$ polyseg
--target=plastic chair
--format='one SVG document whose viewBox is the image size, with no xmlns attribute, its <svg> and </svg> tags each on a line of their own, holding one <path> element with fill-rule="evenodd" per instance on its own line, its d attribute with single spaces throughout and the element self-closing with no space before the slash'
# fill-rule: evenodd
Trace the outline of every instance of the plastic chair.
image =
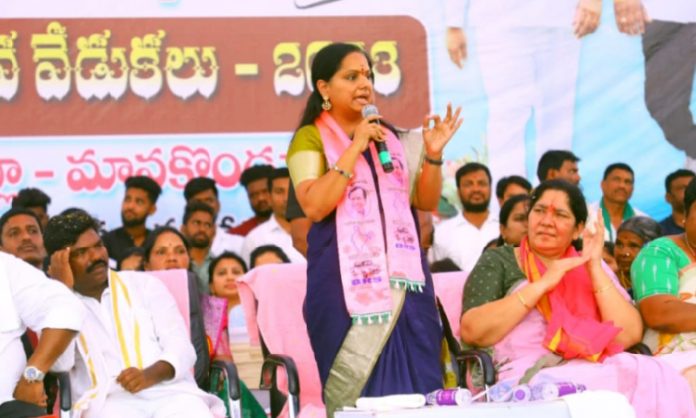
<svg viewBox="0 0 696 418">
<path fill-rule="evenodd" d="M 242 304 L 244 308 L 251 345 L 265 344 L 270 354 L 265 358 L 262 370 L 262 386 L 271 390 L 271 415 L 275 417 L 285 413 L 282 409 L 284 403 L 288 416 L 325 415 L 320 379 L 303 316 L 302 307 L 306 292 L 306 263 L 264 265 L 253 269 L 237 280 Z M 276 372 L 279 367 L 284 368 L 287 374 L 287 403 L 282 389 L 284 387 L 283 376 Z"/>
<path fill-rule="evenodd" d="M 460 322 L 462 302 L 462 298 L 464 286 L 468 277 L 468 272 L 457 271 L 453 272 L 433 273 L 432 275 L 434 286 L 435 294 L 442 304 L 448 320 L 451 327 L 452 333 L 458 341 L 460 338 Z"/>
<path fill-rule="evenodd" d="M 240 381 L 236 367 L 232 362 L 217 360 L 211 363 L 208 374 L 210 385 L 207 392 L 220 396 L 226 405 L 228 418 L 242 418 Z M 178 270 L 151 271 L 143 274 L 145 280 L 155 278 L 162 282 L 172 295 L 190 333 L 190 317 L 188 275 L 187 270 Z M 69 373 L 53 373 L 57 377 L 59 389 L 60 418 L 69 418 L 72 406 Z M 227 397 L 229 401 L 223 397 Z"/>
<path fill-rule="evenodd" d="M 241 411 L 241 392 L 240 381 L 237 370 L 234 364 L 228 361 L 216 360 L 210 364 L 208 391 L 222 398 L 225 403 L 228 412 L 228 416 L 234 418 L 242 416 Z M 181 269 L 171 270 L 150 271 L 146 273 L 160 280 L 170 292 L 174 298 L 187 326 L 190 331 L 189 290 L 189 284 L 188 271 Z M 223 397 L 225 394 L 224 387 L 226 390 L 229 401 Z M 218 378 L 220 376 L 224 377 L 222 381 Z"/>
</svg>

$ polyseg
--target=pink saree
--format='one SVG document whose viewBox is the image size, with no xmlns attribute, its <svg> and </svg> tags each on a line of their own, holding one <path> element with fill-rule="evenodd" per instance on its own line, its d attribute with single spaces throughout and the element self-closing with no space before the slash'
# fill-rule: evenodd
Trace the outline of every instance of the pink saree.
<svg viewBox="0 0 696 418">
<path fill-rule="evenodd" d="M 530 383 L 549 381 L 569 381 L 586 385 L 589 390 L 607 390 L 619 392 L 625 395 L 634 408 L 638 418 L 696 417 L 696 411 L 688 383 L 673 367 L 653 357 L 632 354 L 624 352 L 607 356 L 602 363 L 591 362 L 583 359 L 575 359 L 556 367 L 542 369 Z M 517 326 L 494 347 L 494 358 L 497 363 L 506 363 L 499 372 L 499 381 L 508 380 L 519 380 L 527 369 L 531 367 L 543 356 L 550 353 L 543 345 L 547 327 L 547 322 L 538 310 L 533 309 Z M 524 282 L 511 292 L 517 291 L 528 283 Z"/>
</svg>

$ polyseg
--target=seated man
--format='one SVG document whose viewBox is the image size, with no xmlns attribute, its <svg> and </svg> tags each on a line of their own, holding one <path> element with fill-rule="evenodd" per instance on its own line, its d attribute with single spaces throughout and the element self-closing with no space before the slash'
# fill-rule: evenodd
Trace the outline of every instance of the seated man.
<svg viewBox="0 0 696 418">
<path fill-rule="evenodd" d="M 50 273 L 75 291 L 79 299 L 87 309 L 87 316 L 75 350 L 75 367 L 70 371 L 75 413 L 84 418 L 216 417 L 225 415 L 225 409 L 220 400 L 199 390 L 196 386 L 192 373 L 196 356 L 183 320 L 171 295 L 160 281 L 131 272 L 116 272 L 108 268 L 109 256 L 99 235 L 97 222 L 83 211 L 51 218 L 45 233 L 46 250 L 51 258 Z"/>
<path fill-rule="evenodd" d="M 84 309 L 73 295 L 59 282 L 47 279 L 43 273 L 11 255 L 0 253 L 0 362 L 3 368 L 0 378 L 0 418 L 34 417 L 46 415 L 46 396 L 44 392 L 43 377 L 52 365 L 54 370 L 64 370 L 72 367 L 70 356 L 59 357 L 67 348 L 80 328 L 84 318 Z M 42 330 L 41 337 L 31 357 L 27 360 L 22 344 L 21 337 L 28 327 L 37 330 Z"/>
<path fill-rule="evenodd" d="M 34 212 L 25 208 L 13 208 L 4 213 L 0 218 L 0 251 L 6 252 L 15 256 L 30 264 L 40 270 L 43 270 L 43 265 L 46 254 L 43 241 L 42 228 L 39 219 Z"/>
</svg>

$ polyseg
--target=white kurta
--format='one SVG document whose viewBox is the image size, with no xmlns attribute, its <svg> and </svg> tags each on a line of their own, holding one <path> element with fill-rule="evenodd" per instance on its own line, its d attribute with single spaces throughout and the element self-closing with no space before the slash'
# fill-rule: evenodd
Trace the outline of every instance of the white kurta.
<svg viewBox="0 0 696 418">
<path fill-rule="evenodd" d="M 78 339 L 76 364 L 71 374 L 74 408 L 78 411 L 82 410 L 82 417 L 109 418 L 119 416 L 128 410 L 128 418 L 155 417 L 154 412 L 178 398 L 187 400 L 177 407 L 182 418 L 191 416 L 214 417 L 224 413 L 224 407 L 220 400 L 199 390 L 195 383 L 192 372 L 196 356 L 189 336 L 189 332 L 172 296 L 162 283 L 147 274 L 135 272 L 119 272 L 118 275 L 128 292 L 128 301 L 121 294 L 114 298 L 114 288 L 119 289 L 111 278 L 100 300 L 78 295 L 88 312 L 83 331 Z M 158 384 L 135 394 L 128 393 L 116 381 L 117 376 L 128 367 L 146 368 L 160 360 L 168 362 L 174 367 L 175 375 L 173 379 Z M 115 317 L 114 303 L 118 304 L 119 322 Z M 136 322 L 139 338 L 135 337 Z M 91 393 L 93 398 L 85 402 Z M 138 355 L 141 359 L 141 365 L 137 361 Z M 128 356 L 128 365 L 124 349 Z M 96 378 L 94 383 L 91 376 Z"/>
<path fill-rule="evenodd" d="M 280 247 L 283 251 L 293 263 L 302 263 L 306 262 L 305 258 L 293 247 L 291 235 L 280 226 L 277 221 L 275 215 L 272 215 L 269 220 L 259 225 L 250 232 L 245 238 L 241 256 L 250 268 L 250 256 L 253 250 L 258 247 L 264 245 L 274 245 Z"/>
<path fill-rule="evenodd" d="M 435 230 L 433 246 L 431 250 L 433 261 L 437 261 L 448 258 L 455 262 L 463 271 L 470 272 L 478 260 L 486 244 L 500 234 L 499 223 L 491 214 L 480 228 L 473 226 L 461 213 L 438 224 Z"/>
<path fill-rule="evenodd" d="M 0 404 L 13 400 L 12 393 L 26 365 L 26 357 L 20 338 L 27 328 L 37 331 L 46 328 L 80 330 L 85 314 L 84 310 L 75 297 L 63 284 L 48 278 L 39 270 L 12 255 L 0 252 L 0 364 L 2 368 L 0 375 Z M 68 347 L 67 355 L 60 357 L 51 370 L 59 371 L 68 370 L 72 365 L 73 356 L 69 355 L 74 348 Z"/>
</svg>

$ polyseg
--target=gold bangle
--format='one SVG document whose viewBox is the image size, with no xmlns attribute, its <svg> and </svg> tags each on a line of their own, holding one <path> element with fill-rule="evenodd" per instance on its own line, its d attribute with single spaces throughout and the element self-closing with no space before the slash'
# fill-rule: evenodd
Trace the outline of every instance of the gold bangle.
<svg viewBox="0 0 696 418">
<path fill-rule="evenodd" d="M 523 297 L 520 290 L 519 292 L 515 292 L 519 301 L 526 310 L 530 310 L 531 308 L 526 302 Z"/>
<path fill-rule="evenodd" d="M 596 294 L 598 294 L 602 293 L 608 289 L 613 287 L 614 286 L 613 283 L 609 282 L 609 283 L 598 289 L 594 290 L 595 295 Z"/>
</svg>

